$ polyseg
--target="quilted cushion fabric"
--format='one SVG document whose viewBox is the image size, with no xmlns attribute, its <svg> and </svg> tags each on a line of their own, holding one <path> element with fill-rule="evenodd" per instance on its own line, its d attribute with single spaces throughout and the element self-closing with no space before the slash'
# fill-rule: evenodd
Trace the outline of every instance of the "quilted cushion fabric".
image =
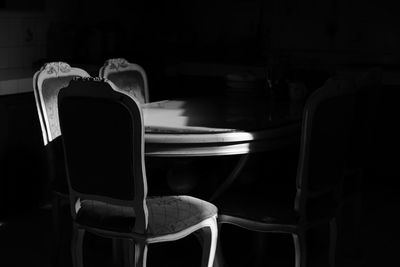
<svg viewBox="0 0 400 267">
<path fill-rule="evenodd" d="M 167 196 L 163 197 L 152 197 L 147 199 L 148 213 L 148 223 L 147 236 L 157 236 L 174 233 L 178 232 L 198 223 L 217 214 L 217 208 L 212 204 L 203 200 L 189 196 Z M 92 227 L 120 232 L 131 232 L 135 222 L 135 213 L 132 207 L 118 206 L 105 203 L 100 201 L 90 200 L 82 200 L 81 207 L 77 215 L 76 221 L 80 224 Z"/>
<path fill-rule="evenodd" d="M 82 200 L 81 203 L 81 207 L 77 213 L 76 222 L 82 225 L 100 229 L 103 229 L 120 232 L 130 232 L 135 222 L 135 213 L 133 208 L 124 206 L 112 205 L 104 202 L 92 200 Z"/>
<path fill-rule="evenodd" d="M 148 234 L 154 236 L 155 236 L 178 232 L 188 227 L 196 224 L 217 214 L 217 208 L 213 204 L 194 197 L 186 196 L 170 196 L 166 197 L 149 198 L 147 202 L 149 214 L 149 221 Z"/>
</svg>

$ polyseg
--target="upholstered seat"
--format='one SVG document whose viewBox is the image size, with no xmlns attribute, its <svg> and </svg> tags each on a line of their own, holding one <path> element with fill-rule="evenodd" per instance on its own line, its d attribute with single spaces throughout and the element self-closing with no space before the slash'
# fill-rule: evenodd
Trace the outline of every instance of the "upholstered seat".
<svg viewBox="0 0 400 267">
<path fill-rule="evenodd" d="M 276 223 L 291 224 L 295 224 L 299 218 L 299 216 L 292 207 L 291 203 L 286 203 L 283 201 L 278 202 L 274 201 L 268 201 L 265 197 L 257 195 L 249 195 L 243 196 L 232 194 L 228 191 L 219 198 L 215 202 L 219 210 L 220 214 L 228 215 L 259 222 Z"/>
<path fill-rule="evenodd" d="M 130 232 L 132 229 L 132 227 L 135 223 L 135 213 L 133 207 L 127 207 L 116 205 L 114 205 L 100 201 L 92 200 L 84 200 L 80 202 L 80 207 L 78 211 L 77 210 L 76 221 L 77 223 L 91 227 L 101 228 L 106 229 L 111 231 L 124 232 Z"/>
<path fill-rule="evenodd" d="M 148 197 L 146 200 L 149 216 L 147 235 L 152 236 L 164 235 L 181 231 L 187 227 L 198 223 L 215 215 L 217 211 L 217 207 L 208 202 L 189 196 L 166 196 L 164 197 Z M 114 231 L 123 232 L 127 233 L 132 232 L 135 221 L 135 213 L 133 208 L 129 207 L 109 204 L 104 202 L 93 200 L 84 200 L 80 202 L 80 208 L 77 213 L 77 223 L 93 227 L 102 228 Z"/>
<path fill-rule="evenodd" d="M 272 196 L 261 195 L 255 194 L 251 195 L 245 194 L 238 194 L 228 191 L 222 195 L 215 201 L 215 205 L 218 207 L 219 213 L 229 216 L 232 216 L 257 222 L 276 224 L 283 224 L 296 226 L 301 218 L 301 215 L 293 207 L 293 202 L 289 201 L 291 199 L 275 198 Z M 313 221 L 331 218 L 336 215 L 336 210 L 338 204 L 334 197 L 326 197 L 324 196 L 313 201 L 309 201 L 307 213 L 308 220 Z"/>
<path fill-rule="evenodd" d="M 217 209 L 215 205 L 197 198 L 189 196 L 167 196 L 165 197 L 151 197 L 146 200 L 148 206 L 149 218 L 149 226 L 147 232 L 148 236 L 156 236 L 176 233 L 192 225 L 198 224 L 202 221 L 212 217 L 217 213 Z"/>
</svg>

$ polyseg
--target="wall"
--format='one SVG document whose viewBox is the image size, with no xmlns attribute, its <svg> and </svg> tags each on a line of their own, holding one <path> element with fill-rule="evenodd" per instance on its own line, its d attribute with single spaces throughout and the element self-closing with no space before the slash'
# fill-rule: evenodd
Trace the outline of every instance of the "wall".
<svg viewBox="0 0 400 267">
<path fill-rule="evenodd" d="M 0 95 L 6 95 L 12 93 L 32 91 L 32 78 L 34 71 L 33 65 L 46 57 L 46 48 L 47 38 L 46 36 L 49 23 L 49 19 L 47 15 L 43 13 L 33 12 L 10 12 L 0 11 Z"/>
<path fill-rule="evenodd" d="M 34 73 L 43 63 L 47 59 L 48 30 L 51 23 L 57 19 L 62 19 L 58 10 L 66 7 L 61 1 L 55 0 L 54 1 L 42 0 L 40 8 L 33 8 L 36 10 L 27 10 L 32 8 L 32 4 L 26 5 L 25 10 L 17 10 L 5 7 L 0 8 L 0 95 L 6 95 L 14 93 L 32 91 L 32 77 Z"/>
<path fill-rule="evenodd" d="M 1 11 L 0 16 L 0 69 L 30 68 L 35 61 L 42 59 L 46 57 L 46 36 L 49 23 L 49 18 L 45 13 L 9 12 Z"/>
<path fill-rule="evenodd" d="M 400 59 L 400 54 L 397 49 L 400 45 L 400 31 L 397 27 L 399 20 L 393 4 L 386 2 L 367 3 L 360 0 L 325 0 L 247 1 L 235 0 L 175 2 L 168 2 L 155 6 L 144 1 L 136 1 L 118 0 L 115 5 L 104 7 L 93 0 L 79 1 L 56 1 L 47 1 L 45 12 L 10 12 L 0 11 L 0 69 L 28 67 L 35 61 L 46 58 L 46 34 L 51 22 L 58 21 L 73 23 L 85 33 L 87 42 L 92 42 L 92 49 L 75 49 L 83 57 L 93 54 L 87 61 L 102 61 L 105 57 L 118 55 L 118 50 L 133 57 L 139 57 L 144 53 L 149 56 L 174 54 L 181 55 L 185 53 L 194 58 L 214 58 L 218 59 L 248 57 L 252 56 L 252 60 L 271 54 L 281 53 L 317 57 L 328 62 L 333 61 L 392 64 L 397 64 Z M 114 22 L 114 40 L 118 39 L 114 48 L 96 47 L 106 36 L 100 36 L 104 30 L 98 24 Z M 142 49 L 141 53 L 134 53 L 135 49 Z M 53 54 L 62 58 L 62 53 Z M 67 43 L 65 50 L 71 45 Z"/>
<path fill-rule="evenodd" d="M 398 48 L 400 44 L 400 32 L 397 27 L 400 21 L 393 1 L 383 1 L 367 2 L 359 0 L 326 0 L 322 1 L 306 0 L 294 8 L 293 12 L 285 13 L 284 4 L 292 1 L 281 1 L 276 8 L 274 19 L 274 46 L 289 53 L 318 57 L 324 61 L 330 63 L 359 64 L 400 64 L 400 53 Z"/>
</svg>

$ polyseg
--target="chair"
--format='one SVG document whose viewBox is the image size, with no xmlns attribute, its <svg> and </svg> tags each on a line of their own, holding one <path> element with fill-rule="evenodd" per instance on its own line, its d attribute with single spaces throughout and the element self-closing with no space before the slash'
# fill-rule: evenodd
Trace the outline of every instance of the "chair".
<svg viewBox="0 0 400 267">
<path fill-rule="evenodd" d="M 341 211 L 341 218 L 339 222 L 339 232 L 342 237 L 346 235 L 346 231 L 340 228 L 351 227 L 347 230 L 353 235 L 347 237 L 346 245 L 355 245 L 354 248 L 359 247 L 358 242 L 361 220 L 363 181 L 373 165 L 373 161 L 371 157 L 374 153 L 374 135 L 373 130 L 377 122 L 377 117 L 378 93 L 382 80 L 382 70 L 377 68 L 357 73 L 338 73 L 337 79 L 350 85 L 353 91 L 352 96 L 354 99 L 354 112 L 349 125 L 348 144 L 346 148 L 345 175 L 342 192 Z M 352 209 L 350 214 L 346 208 Z M 343 225 L 346 221 L 348 225 Z"/>
<path fill-rule="evenodd" d="M 146 266 L 148 244 L 180 239 L 196 231 L 201 230 L 203 243 L 203 251 L 202 266 L 212 267 L 217 239 L 217 208 L 211 203 L 189 196 L 173 196 L 147 197 L 147 185 L 144 158 L 144 128 L 141 108 L 137 100 L 124 91 L 119 89 L 111 82 L 97 78 L 93 79 L 76 79 L 60 92 L 58 99 L 60 124 L 63 137 L 73 228 L 72 253 L 75 266 L 83 266 L 83 241 L 85 231 L 105 237 L 122 239 L 128 244 L 129 266 Z"/>
<path fill-rule="evenodd" d="M 64 62 L 51 62 L 43 65 L 33 76 L 33 88 L 43 137 L 43 141 L 46 151 L 48 173 L 50 180 L 52 193 L 53 225 L 54 235 L 56 244 L 52 247 L 58 251 L 52 253 L 54 261 L 58 259 L 60 236 L 61 233 L 59 227 L 61 220 L 59 211 L 63 202 L 68 203 L 68 188 L 65 171 L 64 158 L 60 136 L 60 129 L 58 121 L 58 116 L 57 95 L 60 89 L 68 85 L 70 80 L 74 77 L 89 77 L 89 74 L 84 70 L 79 68 L 75 68 Z"/>
<path fill-rule="evenodd" d="M 123 58 L 114 58 L 112 59 L 108 59 L 100 69 L 99 72 L 99 77 L 106 78 L 110 80 L 119 88 L 124 91 L 128 92 L 138 99 L 140 103 L 145 103 L 149 102 L 149 94 L 147 76 L 145 71 L 142 67 L 137 64 L 131 63 Z"/>
<path fill-rule="evenodd" d="M 33 85 L 37 109 L 41 125 L 44 143 L 46 145 L 51 142 L 59 136 L 60 136 L 60 129 L 58 123 L 57 103 L 55 102 L 58 93 L 60 89 L 67 86 L 73 77 L 89 77 L 90 75 L 84 70 L 79 68 L 75 68 L 64 62 L 51 62 L 43 65 L 41 69 L 34 74 L 33 81 Z"/>
<path fill-rule="evenodd" d="M 268 233 L 284 233 L 292 235 L 295 249 L 295 267 L 302 267 L 307 266 L 307 251 L 306 232 L 318 226 L 329 225 L 329 266 L 335 266 L 335 251 L 337 234 L 336 217 L 340 189 L 343 182 L 344 160 L 343 160 L 346 143 L 346 137 L 347 115 L 353 105 L 353 101 L 348 95 L 345 87 L 336 80 L 330 79 L 322 87 L 315 91 L 307 100 L 303 111 L 302 128 L 296 176 L 293 183 L 286 185 L 288 193 L 282 189 L 274 194 L 275 188 L 269 189 L 270 193 L 267 193 L 267 188 L 260 188 L 247 192 L 242 188 L 230 189 L 214 201 L 219 210 L 218 224 L 221 231 L 224 224 L 231 224 L 252 231 Z M 217 266 L 224 265 L 221 247 L 224 243 L 220 237 L 216 258 Z M 294 192 L 290 194 L 292 187 Z M 274 177 L 267 177 L 268 180 Z"/>
</svg>

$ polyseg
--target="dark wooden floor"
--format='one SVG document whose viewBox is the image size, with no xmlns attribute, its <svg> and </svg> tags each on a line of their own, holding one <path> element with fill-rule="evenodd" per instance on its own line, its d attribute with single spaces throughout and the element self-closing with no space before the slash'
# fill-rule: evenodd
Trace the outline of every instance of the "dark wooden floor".
<svg viewBox="0 0 400 267">
<path fill-rule="evenodd" d="M 390 266 L 397 259 L 399 248 L 400 232 L 396 231 L 400 222 L 400 216 L 397 215 L 400 202 L 400 188 L 395 186 L 395 180 L 400 177 L 375 177 L 379 183 L 373 184 L 373 176 L 365 187 L 362 214 L 362 222 L 359 229 L 360 235 L 358 244 L 349 226 L 344 224 L 343 232 L 339 239 L 338 247 L 337 266 L 343 267 L 374 266 Z M 13 266 L 39 266 L 44 267 L 51 266 L 52 253 L 51 212 L 50 208 L 38 208 L 40 209 L 23 212 L 3 222 L 0 227 L 0 266 L 4 267 Z M 256 239 L 254 234 L 226 226 L 221 234 L 225 255 L 230 266 L 251 266 L 252 262 L 258 259 L 261 266 L 293 266 L 293 247 L 290 236 L 265 235 L 266 250 L 260 258 L 255 256 Z M 179 241 L 168 243 L 149 245 L 148 266 L 199 266 L 200 254 L 200 245 L 194 237 L 189 237 Z M 111 266 L 110 244 L 107 240 L 88 235 L 85 241 L 85 248 L 86 266 Z M 326 266 L 325 255 L 323 251 L 314 249 L 324 247 L 320 244 L 314 243 L 310 252 L 310 266 Z M 58 266 L 71 266 L 69 248 L 65 241 Z M 68 225 L 64 227 L 64 235 L 69 238 Z M 67 213 L 65 221 L 69 223 Z M 349 209 L 348 214 L 353 214 Z M 320 236 L 317 232 L 314 236 Z"/>
</svg>

